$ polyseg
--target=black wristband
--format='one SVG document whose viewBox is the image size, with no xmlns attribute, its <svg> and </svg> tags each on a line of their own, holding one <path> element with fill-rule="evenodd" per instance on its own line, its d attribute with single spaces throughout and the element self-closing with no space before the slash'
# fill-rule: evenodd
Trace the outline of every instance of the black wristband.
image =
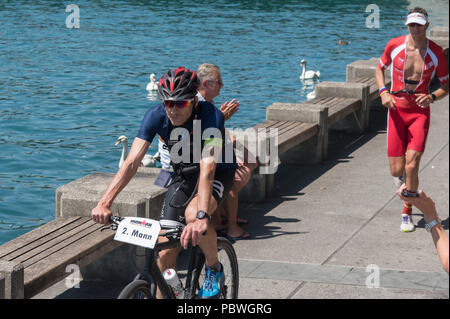
<svg viewBox="0 0 450 319">
<path fill-rule="evenodd" d="M 436 96 L 435 94 L 431 93 L 432 98 L 433 102 L 435 101 L 437 97 Z"/>
</svg>

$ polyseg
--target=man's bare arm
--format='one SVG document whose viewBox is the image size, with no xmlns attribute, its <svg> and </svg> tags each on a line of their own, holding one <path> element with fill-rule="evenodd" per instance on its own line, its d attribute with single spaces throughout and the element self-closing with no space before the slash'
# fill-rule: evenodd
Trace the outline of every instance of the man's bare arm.
<svg viewBox="0 0 450 319">
<path fill-rule="evenodd" d="M 375 77 L 377 85 L 379 89 L 385 87 L 385 79 L 384 72 L 378 65 L 375 70 Z M 386 107 L 395 109 L 395 100 L 393 96 L 392 96 L 388 93 L 384 93 L 381 97 L 381 103 Z"/>
</svg>

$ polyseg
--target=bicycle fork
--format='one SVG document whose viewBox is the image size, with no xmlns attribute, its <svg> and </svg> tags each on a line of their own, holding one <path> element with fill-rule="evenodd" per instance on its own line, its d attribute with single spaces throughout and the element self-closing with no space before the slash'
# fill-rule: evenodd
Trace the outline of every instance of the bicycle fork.
<svg viewBox="0 0 450 319">
<path fill-rule="evenodd" d="M 191 246 L 191 251 L 189 259 L 188 271 L 186 281 L 186 286 L 184 290 L 185 291 L 184 295 L 184 299 L 191 299 L 195 298 L 195 291 L 196 287 L 192 284 L 192 276 L 194 271 L 195 271 L 195 275 L 197 279 L 198 277 L 197 271 L 201 271 L 199 263 L 199 258 L 197 258 L 198 246 Z"/>
<path fill-rule="evenodd" d="M 146 249 L 146 261 L 143 272 L 140 275 L 144 277 L 144 279 L 150 284 L 152 294 L 156 297 L 156 288 L 160 288 L 159 289 L 164 299 L 176 299 L 174 293 L 165 280 L 159 268 L 155 259 L 154 249 Z"/>
<path fill-rule="evenodd" d="M 176 298 L 172 290 L 165 280 L 160 269 L 159 268 L 155 259 L 155 254 L 153 249 L 146 249 L 146 261 L 143 272 L 140 275 L 151 284 L 152 291 L 156 293 L 156 285 L 153 289 L 152 283 L 156 283 L 164 299 L 174 299 Z M 205 260 L 202 254 L 199 253 L 199 246 L 190 246 L 190 250 L 188 270 L 186 278 L 186 285 L 184 288 L 184 294 L 183 299 L 194 299 L 196 296 L 195 292 L 197 287 L 195 285 L 198 281 Z M 195 281 L 192 281 L 194 277 Z"/>
</svg>

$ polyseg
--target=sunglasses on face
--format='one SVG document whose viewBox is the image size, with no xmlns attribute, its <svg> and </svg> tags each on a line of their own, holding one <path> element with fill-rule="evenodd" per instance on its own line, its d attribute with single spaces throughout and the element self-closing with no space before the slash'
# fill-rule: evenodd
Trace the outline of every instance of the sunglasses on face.
<svg viewBox="0 0 450 319">
<path fill-rule="evenodd" d="M 177 101 L 165 100 L 164 103 L 165 106 L 169 108 L 177 107 L 178 108 L 184 108 L 190 105 L 191 105 L 193 100 L 187 100 Z"/>
<path fill-rule="evenodd" d="M 220 79 L 220 81 L 218 80 L 209 80 L 209 82 L 213 82 L 217 84 L 221 87 L 223 87 L 224 84 L 223 83 Z"/>
</svg>

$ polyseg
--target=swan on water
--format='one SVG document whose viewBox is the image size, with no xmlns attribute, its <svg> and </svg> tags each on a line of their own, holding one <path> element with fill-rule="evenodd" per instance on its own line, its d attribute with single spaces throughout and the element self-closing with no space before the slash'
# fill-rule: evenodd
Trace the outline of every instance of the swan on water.
<svg viewBox="0 0 450 319">
<path fill-rule="evenodd" d="M 312 89 L 312 91 L 307 94 L 306 95 L 307 100 L 311 100 L 315 98 L 316 96 L 315 85 L 321 80 L 315 79 L 311 79 L 301 80 L 301 82 L 303 86 L 302 88 L 303 92 L 305 92 L 309 89 Z"/>
<path fill-rule="evenodd" d="M 146 90 L 149 91 L 154 91 L 158 89 L 156 81 L 155 74 L 153 73 L 151 74 L 150 75 L 150 81 L 147 85 Z"/>
<path fill-rule="evenodd" d="M 307 100 L 311 100 L 315 98 L 316 97 L 316 93 L 314 89 L 312 92 L 308 93 L 306 97 L 307 97 Z"/>
<path fill-rule="evenodd" d="M 121 168 L 124 162 L 128 155 L 128 140 L 126 136 L 122 135 L 117 140 L 115 144 L 116 146 L 120 144 L 121 143 L 123 143 L 122 152 L 121 157 L 119 163 L 119 168 Z M 141 166 L 148 167 L 154 166 L 155 165 L 155 161 L 154 156 L 147 154 L 146 154 L 142 160 L 141 162 Z"/>
<path fill-rule="evenodd" d="M 300 77 L 301 80 L 310 79 L 315 79 L 320 77 L 320 71 L 314 71 L 310 70 L 306 71 L 306 60 L 302 59 L 300 64 L 302 67 L 302 73 Z"/>
<path fill-rule="evenodd" d="M 147 100 L 154 101 L 156 101 L 157 95 L 156 91 L 148 91 L 147 97 L 146 95 Z"/>
</svg>

